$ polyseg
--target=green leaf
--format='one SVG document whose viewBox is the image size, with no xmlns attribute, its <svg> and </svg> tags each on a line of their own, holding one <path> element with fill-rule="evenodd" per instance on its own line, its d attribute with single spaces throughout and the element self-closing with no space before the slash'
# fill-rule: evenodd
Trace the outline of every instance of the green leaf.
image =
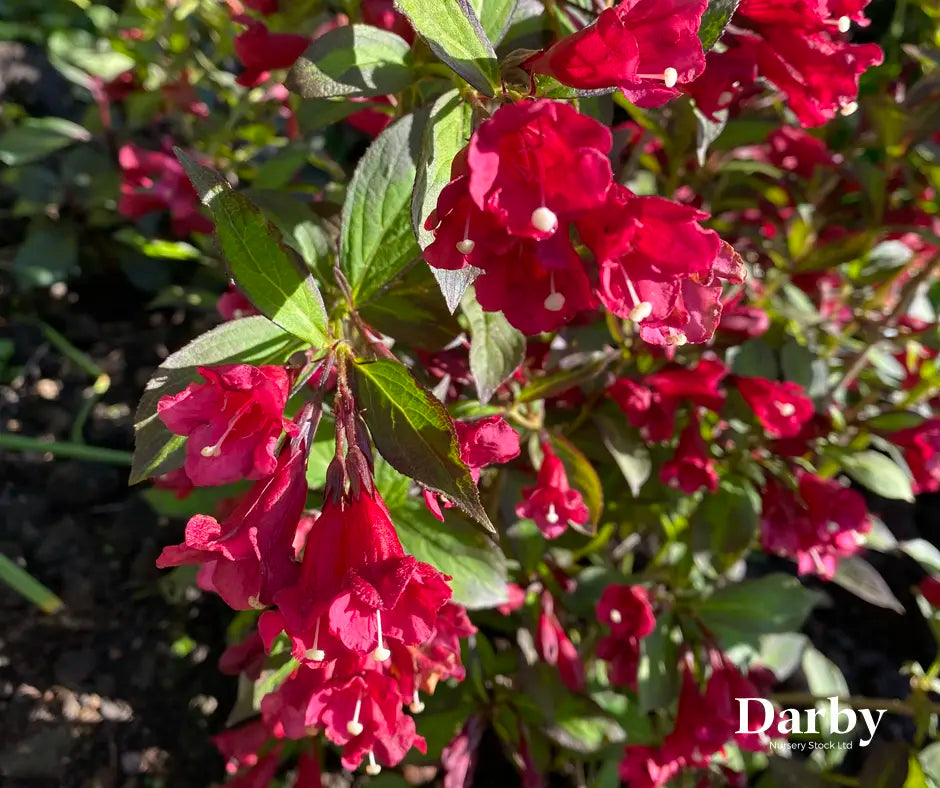
<svg viewBox="0 0 940 788">
<path fill-rule="evenodd" d="M 494 50 L 468 0 L 397 0 L 396 5 L 407 16 L 418 33 L 425 38 L 433 53 L 470 84 L 488 96 L 493 96 L 500 82 L 499 69 Z"/>
<path fill-rule="evenodd" d="M 874 430 L 883 431 L 888 433 L 920 426 L 925 420 L 925 416 L 912 412 L 898 411 L 878 415 L 866 421 L 864 425 L 869 428 Z"/>
<path fill-rule="evenodd" d="M 582 525 L 571 523 L 571 527 L 578 532 L 591 536 L 595 533 L 603 510 L 603 489 L 599 478 L 592 464 L 577 447 L 566 438 L 559 435 L 551 435 L 550 440 L 557 457 L 561 460 L 567 472 L 571 486 L 582 494 L 584 502 L 590 513 L 589 523 Z"/>
<path fill-rule="evenodd" d="M 485 312 L 477 301 L 474 292 L 469 288 L 462 302 L 462 309 L 470 324 L 471 342 L 469 356 L 470 370 L 477 388 L 479 401 L 483 404 L 488 403 L 495 391 L 511 376 L 524 360 L 526 343 L 525 336 L 508 323 L 502 313 Z"/>
<path fill-rule="evenodd" d="M 759 635 L 799 630 L 808 614 L 821 598 L 818 593 L 808 590 L 795 578 L 781 574 L 772 574 L 761 578 L 732 584 L 718 590 L 702 602 L 699 609 L 700 618 L 709 629 L 722 636 L 729 642 L 754 642 Z"/>
<path fill-rule="evenodd" d="M 480 500 L 479 493 L 467 467 L 460 457 L 460 448 L 453 422 L 441 402 L 417 382 L 403 364 L 391 359 L 380 360 L 355 365 L 355 377 L 360 404 L 377 450 L 388 463 L 398 471 L 436 492 L 445 495 L 491 533 L 495 530 Z"/>
<path fill-rule="evenodd" d="M 292 67 L 285 83 L 288 89 L 306 99 L 339 97 L 367 97 L 397 93 L 410 85 L 413 80 L 410 63 L 410 45 L 397 34 L 369 25 L 355 24 L 335 28 L 316 39 Z"/>
<path fill-rule="evenodd" d="M 6 556 L 0 553 L 0 581 L 6 585 L 47 614 L 53 614 L 59 611 L 64 607 L 64 603 L 54 593 Z"/>
<path fill-rule="evenodd" d="M 707 52 L 717 44 L 735 11 L 740 3 L 740 0 L 709 0 L 707 8 L 702 18 L 699 33 L 699 37 L 702 43 L 703 49 Z"/>
<path fill-rule="evenodd" d="M 12 271 L 22 289 L 48 287 L 56 282 L 64 281 L 72 274 L 78 272 L 78 234 L 75 226 L 67 222 L 54 222 L 44 217 L 33 220 L 26 238 L 16 251 L 13 260 Z"/>
<path fill-rule="evenodd" d="M 471 134 L 472 107 L 463 100 L 455 89 L 440 96 L 430 108 L 421 141 L 417 162 L 417 169 L 411 207 L 412 223 L 420 248 L 425 249 L 434 239 L 433 233 L 424 227 L 425 221 L 436 206 L 441 191 L 450 180 L 451 166 L 455 157 L 466 145 Z M 448 307 L 453 312 L 461 301 L 465 290 L 472 283 L 479 271 L 469 266 L 458 270 L 431 269 L 438 282 Z"/>
<path fill-rule="evenodd" d="M 857 556 L 843 557 L 839 562 L 833 581 L 862 599 L 874 605 L 892 610 L 903 615 L 905 611 L 903 606 L 893 593 L 887 583 L 874 567 L 863 559 Z"/>
<path fill-rule="evenodd" d="M 842 456 L 840 460 L 842 467 L 851 478 L 872 492 L 885 498 L 914 502 L 914 497 L 911 480 L 899 466 L 889 457 L 876 451 L 869 450 Z"/>
<path fill-rule="evenodd" d="M 650 477 L 652 469 L 652 458 L 638 432 L 630 427 L 624 418 L 618 419 L 600 411 L 595 413 L 594 419 L 604 444 L 622 473 L 634 497 L 638 496 L 643 486 Z"/>
<path fill-rule="evenodd" d="M 751 485 L 745 482 L 741 485 L 724 482 L 714 494 L 706 495 L 693 516 L 693 533 L 697 540 L 695 546 L 708 550 L 721 568 L 728 568 L 753 543 L 760 521 L 760 497 Z"/>
<path fill-rule="evenodd" d="M 200 379 L 196 367 L 239 362 L 259 365 L 284 363 L 293 352 L 302 346 L 297 339 L 262 316 L 252 316 L 225 323 L 202 335 L 166 359 L 157 369 L 148 382 L 135 414 L 135 449 L 129 483 L 134 484 L 154 475 L 159 475 L 181 466 L 183 461 L 182 451 L 186 438 L 170 433 L 156 415 L 157 403 L 161 397 L 178 393 L 190 383 Z"/>
<path fill-rule="evenodd" d="M 520 0 L 470 0 L 477 17 L 480 21 L 486 35 L 494 45 L 498 44 L 506 34 L 512 21 L 514 13 Z"/>
<path fill-rule="evenodd" d="M 805 649 L 809 641 L 807 637 L 800 633 L 777 633 L 764 635 L 760 637 L 759 661 L 762 666 L 772 671 L 778 680 L 782 682 L 789 678 L 799 666 Z"/>
<path fill-rule="evenodd" d="M 771 380 L 777 380 L 779 368 L 777 362 L 775 351 L 761 338 L 755 338 L 745 342 L 737 348 L 731 363 L 732 370 L 735 374 L 750 377 L 762 377 Z"/>
<path fill-rule="evenodd" d="M 471 523 L 453 510 L 445 510 L 445 523 L 439 522 L 428 510 L 423 501 L 407 494 L 409 480 L 394 471 L 390 472 L 403 481 L 406 494 L 394 507 L 389 502 L 389 509 L 404 549 L 421 561 L 428 563 L 452 578 L 453 601 L 470 609 L 492 608 L 507 601 L 507 570 L 506 559 L 498 546 Z M 384 484 L 377 465 L 377 485 L 384 496 L 389 484 L 396 484 L 394 479 L 386 470 Z"/>
<path fill-rule="evenodd" d="M 221 175 L 199 164 L 177 148 L 176 154 L 204 204 L 208 207 L 216 226 L 217 237 L 232 276 L 239 288 L 260 311 L 285 330 L 317 348 L 328 343 L 327 314 L 320 294 L 312 278 L 292 250 L 285 246 L 277 229 L 267 220 L 262 212 L 243 195 L 235 192 Z"/>
<path fill-rule="evenodd" d="M 65 119 L 56 117 L 26 118 L 0 136 L 0 162 L 9 166 L 18 166 L 37 161 L 76 142 L 88 142 L 92 136 L 85 128 Z"/>
<path fill-rule="evenodd" d="M 935 742 L 922 749 L 917 757 L 922 769 L 928 778 L 940 785 L 940 742 Z"/>
<path fill-rule="evenodd" d="M 408 115 L 387 128 L 376 138 L 360 161 L 350 184 L 343 209 L 340 245 L 340 266 L 349 282 L 355 305 L 362 305 L 399 274 L 421 254 L 411 227 L 410 206 L 416 171 L 415 158 L 418 131 L 414 115 Z"/>
<path fill-rule="evenodd" d="M 659 619 L 653 632 L 647 637 L 640 641 L 640 657 L 637 676 L 637 689 L 640 705 L 644 711 L 668 708 L 677 697 L 679 685 L 678 661 L 678 644 L 673 637 L 673 625 L 672 616 L 668 615 Z"/>
<path fill-rule="evenodd" d="M 549 397 L 591 380 L 601 374 L 607 368 L 612 358 L 606 355 L 588 361 L 584 364 L 568 369 L 556 370 L 540 377 L 535 378 L 526 386 L 522 390 L 517 398 L 517 402 L 521 403 L 532 402 Z"/>
</svg>

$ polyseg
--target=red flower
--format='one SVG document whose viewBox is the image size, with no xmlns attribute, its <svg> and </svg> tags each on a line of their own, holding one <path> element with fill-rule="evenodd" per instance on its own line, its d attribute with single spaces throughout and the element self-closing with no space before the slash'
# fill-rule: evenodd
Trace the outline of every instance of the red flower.
<svg viewBox="0 0 940 788">
<path fill-rule="evenodd" d="M 932 576 L 925 576 L 918 586 L 918 590 L 925 599 L 935 608 L 940 608 L 940 579 Z"/>
<path fill-rule="evenodd" d="M 246 68 L 236 80 L 241 86 L 252 87 L 265 81 L 270 70 L 290 68 L 306 49 L 311 41 L 305 36 L 286 33 L 271 33 L 263 22 L 246 18 L 236 19 L 248 25 L 246 30 L 234 38 L 234 51 Z"/>
<path fill-rule="evenodd" d="M 801 385 L 794 382 L 777 382 L 755 377 L 749 378 L 741 377 L 736 379 L 737 387 L 742 396 L 768 434 L 778 438 L 789 438 L 799 434 L 804 424 L 810 420 L 814 413 L 814 406 Z"/>
<path fill-rule="evenodd" d="M 697 416 L 693 413 L 688 424 L 681 434 L 673 458 L 665 463 L 660 469 L 660 478 L 664 483 L 681 490 L 689 496 L 703 487 L 714 493 L 718 487 L 718 477 L 713 460 L 701 435 L 701 427 Z"/>
<path fill-rule="evenodd" d="M 706 64 L 698 32 L 707 4 L 704 0 L 623 0 L 616 7 L 604 9 L 593 24 L 563 39 L 525 63 L 524 67 L 531 72 L 549 74 L 564 84 L 583 90 L 620 88 L 631 102 L 644 107 L 657 106 L 679 95 L 676 85 L 689 83 L 701 74 Z"/>
<path fill-rule="evenodd" d="M 362 19 L 364 23 L 393 32 L 410 43 L 414 40 L 414 31 L 406 17 L 395 10 L 394 0 L 362 0 L 361 7 Z"/>
<path fill-rule="evenodd" d="M 582 692 L 585 688 L 585 679 L 584 668 L 576 649 L 566 634 L 554 612 L 554 600 L 549 592 L 545 591 L 541 597 L 541 609 L 536 634 L 535 643 L 538 653 L 548 665 L 557 666 L 561 680 L 571 692 Z"/>
<path fill-rule="evenodd" d="M 904 451 L 904 456 L 914 478 L 914 493 L 937 492 L 940 488 L 940 419 L 931 419 L 918 426 L 894 432 L 888 436 L 889 440 Z"/>
<path fill-rule="evenodd" d="M 224 320 L 232 320 L 248 316 L 260 314 L 250 300 L 243 295 L 238 289 L 231 285 L 228 290 L 220 296 L 215 307 Z"/>
<path fill-rule="evenodd" d="M 608 662 L 608 677 L 611 683 L 636 689 L 640 650 L 639 641 L 651 634 L 655 627 L 655 620 L 646 589 L 641 586 L 611 585 L 604 590 L 597 604 L 596 613 L 598 622 L 609 626 L 612 632 L 598 641 L 595 655 Z"/>
<path fill-rule="evenodd" d="M 221 524 L 209 515 L 196 514 L 187 523 L 184 542 L 180 545 L 165 547 L 156 562 L 159 568 L 189 564 L 205 564 L 206 570 L 205 581 L 234 609 L 248 609 L 271 603 L 276 593 L 293 582 L 298 574 L 293 543 L 295 531 L 306 503 L 307 487 L 305 471 L 310 442 L 310 424 L 307 410 L 298 417 L 305 424 L 300 432 L 281 453 L 271 475 L 255 483 Z"/>
<path fill-rule="evenodd" d="M 838 111 L 854 112 L 860 75 L 868 68 L 881 63 L 884 54 L 876 44 L 853 45 L 846 42 L 843 36 L 853 20 L 863 20 L 861 10 L 868 3 L 849 0 L 845 2 L 783 3 L 766 0 L 743 0 L 733 18 L 733 29 L 722 37 L 723 51 L 709 53 L 706 71 L 689 89 L 701 110 L 710 116 L 728 106 L 738 92 L 752 89 L 757 75 L 773 83 L 785 94 L 789 106 L 803 126 L 818 126 L 833 118 Z"/>
<path fill-rule="evenodd" d="M 477 765 L 479 748 L 484 732 L 484 728 L 480 714 L 475 714 L 470 717 L 456 736 L 443 750 L 441 754 L 441 764 L 445 772 L 443 783 L 443 788 L 466 788 L 472 784 Z"/>
<path fill-rule="evenodd" d="M 188 437 L 184 469 L 195 486 L 224 485 L 244 478 L 260 479 L 273 473 L 276 465 L 275 449 L 282 430 L 294 430 L 282 416 L 290 386 L 289 374 L 281 367 L 257 367 L 241 364 L 197 368 L 206 383 L 191 383 L 181 393 L 161 397 L 157 407 L 158 416 L 172 433 Z"/>
<path fill-rule="evenodd" d="M 407 645 L 416 645 L 428 640 L 432 634 L 438 612 L 451 593 L 446 581 L 450 579 L 427 564 L 405 555 L 384 503 L 378 493 L 362 490 L 358 497 L 350 493 L 337 500 L 329 493 L 322 511 L 309 535 L 298 582 L 280 593 L 276 599 L 289 634 L 307 644 L 309 660 L 335 659 L 337 654 L 327 654 L 319 641 L 321 635 L 330 634 L 347 649 L 357 654 L 372 653 L 376 660 L 383 661 L 391 656 L 385 640 L 397 640 Z"/>
<path fill-rule="evenodd" d="M 182 167 L 174 156 L 161 151 L 149 151 L 132 144 L 126 144 L 120 148 L 118 156 L 122 173 L 121 196 L 118 206 L 119 213 L 131 219 L 139 219 L 150 212 L 169 210 L 173 233 L 178 237 L 185 237 L 194 232 L 212 233 L 214 225 L 199 212 L 198 197 Z"/>
<path fill-rule="evenodd" d="M 870 527 L 865 501 L 859 493 L 841 485 L 837 481 L 802 472 L 798 479 L 798 497 L 791 490 L 774 480 L 769 482 L 762 495 L 762 544 L 765 550 L 796 558 L 800 574 L 815 573 L 827 580 L 833 577 L 841 557 L 853 555 L 859 550 L 859 535 L 868 531 Z"/>
<path fill-rule="evenodd" d="M 578 525 L 583 525 L 590 519 L 590 513 L 580 493 L 569 486 L 568 478 L 562 462 L 554 453 L 548 441 L 542 441 L 543 461 L 538 471 L 537 484 L 522 489 L 523 499 L 516 507 L 517 517 L 533 519 L 547 539 L 554 539 L 561 535 L 568 526 L 569 522 Z"/>
<path fill-rule="evenodd" d="M 279 0 L 242 0 L 243 4 L 248 8 L 257 12 L 264 16 L 267 16 L 278 12 Z"/>
<path fill-rule="evenodd" d="M 525 603 L 527 594 L 525 589 L 514 583 L 508 583 L 506 587 L 508 599 L 505 604 L 497 606 L 497 611 L 503 615 L 509 615 L 516 610 L 522 607 Z"/>
</svg>

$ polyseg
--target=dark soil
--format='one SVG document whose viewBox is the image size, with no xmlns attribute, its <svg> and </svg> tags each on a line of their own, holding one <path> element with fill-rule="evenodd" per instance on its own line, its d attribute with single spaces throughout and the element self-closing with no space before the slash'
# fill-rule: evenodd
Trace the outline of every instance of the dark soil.
<svg viewBox="0 0 940 788">
<path fill-rule="evenodd" d="M 0 549 L 64 599 L 66 612 L 46 617 L 0 584 L 0 786 L 205 786 L 222 777 L 222 764 L 208 737 L 222 728 L 234 700 L 235 680 L 216 671 L 231 614 L 219 599 L 192 591 L 186 599 L 171 599 L 153 562 L 163 545 L 180 539 L 182 524 L 157 517 L 137 489 L 128 489 L 126 467 L 0 451 Z M 98 363 L 111 376 L 111 388 L 86 421 L 83 437 L 87 444 L 130 451 L 133 442 L 132 413 L 146 380 L 161 358 L 203 329 L 211 317 L 149 312 L 122 276 L 83 281 L 66 297 L 17 306 L 26 314 L 38 314 Z M 14 340 L 14 355 L 0 381 L 0 431 L 66 441 L 90 379 L 31 323 L 14 317 L 0 320 L 0 337 Z M 0 289 L 0 315 L 12 315 L 13 307 Z"/>
</svg>

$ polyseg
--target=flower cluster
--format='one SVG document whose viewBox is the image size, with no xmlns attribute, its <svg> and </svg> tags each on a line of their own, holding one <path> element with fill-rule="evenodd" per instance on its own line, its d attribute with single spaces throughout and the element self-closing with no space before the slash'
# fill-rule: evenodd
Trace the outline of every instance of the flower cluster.
<svg viewBox="0 0 940 788">
<path fill-rule="evenodd" d="M 673 346 L 710 340 L 720 320 L 722 281 L 743 282 L 744 265 L 731 248 L 699 223 L 707 216 L 695 209 L 662 198 L 638 196 L 614 181 L 608 154 L 613 142 L 608 128 L 566 104 L 543 99 L 503 105 L 475 130 L 468 145 L 454 160 L 451 176 L 425 226 L 434 232 L 435 241 L 425 249 L 425 260 L 435 268 L 457 270 L 470 266 L 483 272 L 476 281 L 476 296 L 485 311 L 502 311 L 512 325 L 529 335 L 559 328 L 577 315 L 602 303 L 613 314 L 636 321 L 646 342 Z"/>
<path fill-rule="evenodd" d="M 459 641 L 475 631 L 462 608 L 450 602 L 449 576 L 405 553 L 374 479 L 370 441 L 345 378 L 331 376 L 332 357 L 327 357 L 313 377 L 314 397 L 289 421 L 283 414 L 293 379 L 283 368 L 234 365 L 198 368 L 204 380 L 159 400 L 158 416 L 171 431 L 188 438 L 184 472 L 191 485 L 219 485 L 245 478 L 257 480 L 225 517 L 197 514 L 188 521 L 183 544 L 164 548 L 157 566 L 199 565 L 200 586 L 218 593 L 233 609 L 262 610 L 255 633 L 224 656 L 223 668 L 258 674 L 267 653 L 277 653 L 284 642 L 298 665 L 288 679 L 262 702 L 262 724 L 248 727 L 241 740 L 303 739 L 316 729 L 342 748 L 344 765 L 352 769 L 366 759 L 369 774 L 399 762 L 410 748 L 425 746 L 404 706 L 416 713 L 422 710 L 421 692 L 431 693 L 442 679 L 463 679 Z M 329 466 L 322 507 L 317 516 L 306 516 L 308 492 L 306 472 L 312 441 L 321 419 L 323 394 L 332 381 L 337 385 L 332 412 L 336 427 L 336 454 Z M 518 437 L 499 420 L 463 428 L 468 458 L 478 468 L 490 461 L 502 461 L 518 454 Z M 249 764 L 253 773 L 268 773 L 270 754 Z"/>
</svg>

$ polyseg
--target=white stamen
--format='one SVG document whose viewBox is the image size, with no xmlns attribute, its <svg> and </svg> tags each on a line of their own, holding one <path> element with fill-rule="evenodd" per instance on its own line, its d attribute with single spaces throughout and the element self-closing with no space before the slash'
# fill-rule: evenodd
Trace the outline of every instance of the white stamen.
<svg viewBox="0 0 940 788">
<path fill-rule="evenodd" d="M 358 736 L 363 732 L 364 727 L 360 721 L 359 723 L 359 716 L 361 711 L 362 699 L 360 695 L 356 703 L 352 720 L 348 721 L 346 727 L 349 734 L 353 736 Z"/>
<path fill-rule="evenodd" d="M 558 224 L 558 219 L 556 214 L 550 209 L 545 206 L 541 206 L 532 212 L 531 223 L 533 227 L 541 232 L 552 234 L 557 230 Z"/>
<path fill-rule="evenodd" d="M 674 331 L 671 335 L 667 336 L 666 340 L 669 345 L 678 346 L 685 346 L 688 342 L 688 338 L 682 331 Z"/>
<path fill-rule="evenodd" d="M 653 308 L 651 302 L 643 301 L 635 305 L 631 311 L 629 316 L 632 321 L 639 323 L 646 319 L 651 315 Z"/>
<path fill-rule="evenodd" d="M 381 766 L 376 763 L 374 755 L 371 750 L 369 753 L 369 762 L 365 768 L 365 772 L 370 776 L 376 776 L 381 773 Z"/>
<path fill-rule="evenodd" d="M 221 456 L 221 446 L 233 429 L 235 424 L 247 406 L 251 404 L 250 400 L 239 408 L 229 421 L 224 432 L 215 444 L 204 447 L 200 450 L 200 454 L 205 458 Z"/>
<path fill-rule="evenodd" d="M 474 250 L 475 246 L 475 242 L 469 238 L 465 238 L 456 244 L 457 251 L 464 255 L 470 255 Z"/>
<path fill-rule="evenodd" d="M 551 524 L 556 524 L 559 520 L 559 516 L 556 511 L 554 504 L 550 504 L 548 511 L 545 517 L 546 521 Z"/>
<path fill-rule="evenodd" d="M 819 574 L 825 576 L 827 572 L 826 568 L 822 561 L 817 549 L 813 548 L 809 553 Z"/>
<path fill-rule="evenodd" d="M 219 443 L 214 445 L 203 447 L 199 453 L 204 457 L 216 457 L 220 456 L 221 452 Z"/>
<path fill-rule="evenodd" d="M 843 33 L 847 33 L 851 28 L 851 19 L 847 16 L 843 16 L 838 19 L 837 24 L 839 32 Z"/>
<path fill-rule="evenodd" d="M 416 686 L 414 691 L 412 703 L 409 705 L 409 709 L 416 714 L 423 712 L 425 708 L 425 704 L 420 700 L 419 696 L 419 692 Z"/>
<path fill-rule="evenodd" d="M 827 528 L 828 532 L 833 534 L 840 531 L 840 527 L 837 523 L 833 521 L 829 521 L 827 524 Z"/>
<path fill-rule="evenodd" d="M 857 102 L 853 101 L 850 101 L 841 107 L 840 112 L 843 116 L 849 116 L 853 114 L 857 111 L 859 106 Z"/>
<path fill-rule="evenodd" d="M 620 611 L 616 609 L 610 610 L 610 621 L 615 624 L 619 624 L 622 623 L 622 615 Z"/>
<path fill-rule="evenodd" d="M 320 619 L 318 619 L 316 625 L 313 647 L 305 652 L 305 657 L 310 660 L 319 662 L 324 660 L 326 655 L 324 650 L 319 648 L 318 639 L 319 641 L 320 627 Z"/>
<path fill-rule="evenodd" d="M 250 606 L 255 609 L 264 609 L 265 605 L 261 604 L 258 595 L 250 595 L 247 601 Z"/>
<path fill-rule="evenodd" d="M 376 610 L 377 642 L 377 646 L 372 655 L 374 659 L 381 662 L 387 660 L 391 655 L 390 650 L 386 648 L 383 641 L 383 637 L 381 617 L 381 610 Z"/>
<path fill-rule="evenodd" d="M 796 410 L 795 406 L 791 403 L 774 402 L 775 406 L 779 413 L 785 418 L 789 418 L 795 414 Z"/>
<path fill-rule="evenodd" d="M 637 79 L 662 80 L 667 88 L 673 88 L 677 84 L 679 73 L 674 67 L 667 67 L 662 74 L 646 74 L 638 73 L 633 76 Z"/>
<path fill-rule="evenodd" d="M 552 312 L 557 312 L 563 310 L 565 303 L 565 296 L 555 290 L 554 277 L 554 272 L 550 273 L 550 293 L 546 298 L 543 303 L 545 309 Z"/>
</svg>

